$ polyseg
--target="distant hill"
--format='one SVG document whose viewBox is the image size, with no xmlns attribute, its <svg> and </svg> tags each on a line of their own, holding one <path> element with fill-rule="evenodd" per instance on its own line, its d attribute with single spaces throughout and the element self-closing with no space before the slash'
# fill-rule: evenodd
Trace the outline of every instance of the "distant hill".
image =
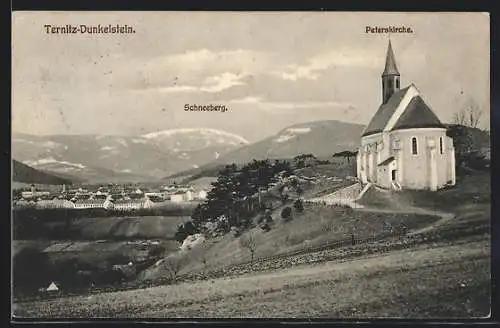
<svg viewBox="0 0 500 328">
<path fill-rule="evenodd" d="M 332 120 L 326 121 L 318 121 L 293 125 L 282 130 L 275 135 L 253 144 L 247 145 L 227 153 L 211 163 L 217 164 L 232 163 L 240 164 L 248 162 L 254 159 L 275 159 L 292 158 L 300 154 L 311 153 L 318 157 L 328 157 L 337 152 L 345 150 L 354 150 L 359 147 L 360 139 L 364 126 L 359 124 L 348 123 Z"/>
<path fill-rule="evenodd" d="M 163 179 L 168 180 L 172 179 L 189 181 L 202 177 L 210 177 L 217 176 L 219 171 L 227 164 L 235 163 L 242 164 L 249 162 L 254 159 L 280 159 L 278 160 L 293 159 L 296 155 L 311 153 L 317 157 L 323 159 L 329 159 L 335 153 L 346 150 L 355 150 L 359 147 L 360 139 L 364 126 L 362 125 L 331 120 L 327 121 L 318 121 L 293 125 L 286 128 L 275 135 L 258 142 L 244 146 L 223 155 L 211 162 L 202 166 L 177 173 Z"/>
<path fill-rule="evenodd" d="M 68 184 L 68 185 L 74 183 L 70 179 L 59 177 L 55 175 L 43 172 L 35 169 L 20 162 L 16 160 L 12 160 L 12 180 L 15 182 L 25 183 L 32 184 L 57 185 Z"/>
</svg>

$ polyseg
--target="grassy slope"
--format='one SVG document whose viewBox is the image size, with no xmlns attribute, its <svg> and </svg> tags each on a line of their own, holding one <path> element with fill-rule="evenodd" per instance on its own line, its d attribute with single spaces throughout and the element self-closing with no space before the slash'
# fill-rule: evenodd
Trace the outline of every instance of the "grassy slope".
<svg viewBox="0 0 500 328">
<path fill-rule="evenodd" d="M 307 206 L 304 213 L 294 213 L 294 219 L 290 222 L 284 223 L 280 217 L 280 210 L 273 212 L 274 225 L 271 231 L 265 233 L 259 228 L 255 228 L 243 234 L 243 236 L 252 235 L 256 242 L 255 258 L 269 256 L 284 252 L 303 248 L 306 242 L 308 246 L 318 246 L 330 241 L 345 239 L 349 237 L 352 231 L 357 238 L 365 238 L 385 232 L 403 222 L 410 229 L 416 229 L 434 222 L 438 218 L 431 216 L 408 214 L 394 214 L 358 212 L 352 213 L 343 208 L 320 206 Z M 250 256 L 249 250 L 240 246 L 239 238 L 235 238 L 228 234 L 206 248 L 198 249 L 187 254 L 188 262 L 181 271 L 181 273 L 217 268 L 224 266 L 249 260 Z M 164 265 L 149 268 L 143 275 L 144 279 L 155 279 L 166 275 L 167 269 Z M 206 268 L 203 263 L 204 258 L 208 264 Z"/>
<path fill-rule="evenodd" d="M 392 317 L 396 316 L 411 317 L 459 317 L 484 316 L 489 313 L 489 243 L 477 242 L 465 248 L 461 245 L 455 246 L 413 249 L 395 252 L 376 257 L 371 256 L 342 263 L 326 263 L 317 265 L 298 267 L 285 271 L 258 274 L 139 290 L 101 294 L 88 297 L 75 297 L 36 303 L 23 303 L 15 305 L 15 313 L 21 316 L 60 317 L 140 317 L 144 318 L 159 317 L 303 317 Z"/>
<path fill-rule="evenodd" d="M 420 207 L 446 212 L 450 212 L 456 214 L 460 214 L 466 212 L 483 212 L 483 215 L 490 215 L 489 210 L 484 210 L 490 208 L 491 200 L 491 174 L 488 172 L 476 172 L 476 173 L 458 178 L 456 186 L 434 192 L 426 191 L 405 190 L 398 192 L 389 192 L 389 197 L 383 197 L 383 194 L 372 189 L 367 192 L 359 202 L 361 204 L 379 208 L 399 208 L 411 206 Z"/>
<path fill-rule="evenodd" d="M 178 223 L 183 222 L 189 217 L 151 217 L 140 217 L 118 218 L 107 217 L 101 218 L 87 218 L 74 221 L 73 228 L 79 230 L 81 234 L 81 240 L 77 241 L 35 241 L 17 240 L 13 241 L 12 250 L 14 255 L 24 248 L 30 248 L 37 249 L 41 251 L 52 245 L 54 250 L 68 246 L 63 252 L 49 252 L 51 259 L 78 258 L 80 262 L 98 263 L 119 254 L 132 257 L 140 252 L 140 246 L 128 244 L 125 240 L 159 239 L 168 252 L 172 252 L 177 250 L 178 246 L 177 242 L 169 240 L 174 237 Z"/>
</svg>

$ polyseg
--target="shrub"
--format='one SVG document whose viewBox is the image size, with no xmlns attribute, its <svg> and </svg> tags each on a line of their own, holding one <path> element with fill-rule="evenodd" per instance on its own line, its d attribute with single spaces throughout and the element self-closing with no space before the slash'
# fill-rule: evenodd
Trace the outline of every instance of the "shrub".
<svg viewBox="0 0 500 328">
<path fill-rule="evenodd" d="M 285 207 L 281 212 L 281 217 L 284 219 L 289 219 L 291 217 L 292 213 L 292 208 L 290 207 Z"/>
<path fill-rule="evenodd" d="M 160 246 L 155 246 L 151 248 L 148 252 L 148 257 L 157 257 L 162 256 L 165 252 L 166 250 L 164 246 L 158 245 Z"/>
<path fill-rule="evenodd" d="M 303 201 L 299 199 L 297 199 L 294 203 L 294 208 L 299 212 L 303 212 L 304 208 L 303 203 Z"/>
</svg>

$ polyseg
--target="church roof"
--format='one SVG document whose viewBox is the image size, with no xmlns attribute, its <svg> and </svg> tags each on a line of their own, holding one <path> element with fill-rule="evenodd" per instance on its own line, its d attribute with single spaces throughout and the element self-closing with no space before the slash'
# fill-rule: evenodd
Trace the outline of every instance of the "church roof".
<svg viewBox="0 0 500 328">
<path fill-rule="evenodd" d="M 385 166 L 389 164 L 390 163 L 395 160 L 395 157 L 393 156 L 391 156 L 379 164 L 377 165 L 380 166 Z"/>
<path fill-rule="evenodd" d="M 384 129 L 390 119 L 396 110 L 400 102 L 401 102 L 409 87 L 396 91 L 387 102 L 379 107 L 375 115 L 373 116 L 368 125 L 363 133 L 363 137 L 364 136 L 380 132 Z"/>
<path fill-rule="evenodd" d="M 435 114 L 423 100 L 414 86 L 410 86 L 395 92 L 387 102 L 381 105 L 367 126 L 362 136 L 366 136 L 381 132 L 387 127 L 394 115 L 399 115 L 395 123 L 390 130 L 392 131 L 400 129 L 437 127 L 444 128 L 444 126 Z M 403 109 L 398 111 L 398 108 L 403 105 L 402 103 L 411 87 L 413 94 L 413 98 L 406 97 L 409 101 Z"/>
<path fill-rule="evenodd" d="M 387 75 L 398 75 L 400 74 L 397 68 L 397 67 L 394 54 L 392 48 L 391 42 L 389 41 L 388 49 L 387 50 L 385 68 L 383 73 L 382 76 Z"/>
<path fill-rule="evenodd" d="M 415 96 L 410 102 L 403 113 L 398 120 L 394 126 L 393 130 L 401 129 L 414 128 L 432 128 L 430 127 L 444 128 L 444 126 L 439 119 L 435 114 L 428 106 L 420 96 Z"/>
</svg>

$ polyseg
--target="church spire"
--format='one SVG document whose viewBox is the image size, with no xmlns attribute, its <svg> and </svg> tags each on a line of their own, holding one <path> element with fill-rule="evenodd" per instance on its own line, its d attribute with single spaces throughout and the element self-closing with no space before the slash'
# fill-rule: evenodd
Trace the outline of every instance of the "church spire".
<svg viewBox="0 0 500 328">
<path fill-rule="evenodd" d="M 382 92 L 383 96 L 382 99 L 384 105 L 388 101 L 395 92 L 399 91 L 400 87 L 400 74 L 397 68 L 394 53 L 392 47 L 391 41 L 389 40 L 388 48 L 387 50 L 385 68 L 382 74 Z"/>
<path fill-rule="evenodd" d="M 389 41 L 388 48 L 387 50 L 385 68 L 383 73 L 382 76 L 391 75 L 400 75 L 399 71 L 398 71 L 395 59 L 394 53 L 392 47 L 390 39 Z"/>
</svg>

